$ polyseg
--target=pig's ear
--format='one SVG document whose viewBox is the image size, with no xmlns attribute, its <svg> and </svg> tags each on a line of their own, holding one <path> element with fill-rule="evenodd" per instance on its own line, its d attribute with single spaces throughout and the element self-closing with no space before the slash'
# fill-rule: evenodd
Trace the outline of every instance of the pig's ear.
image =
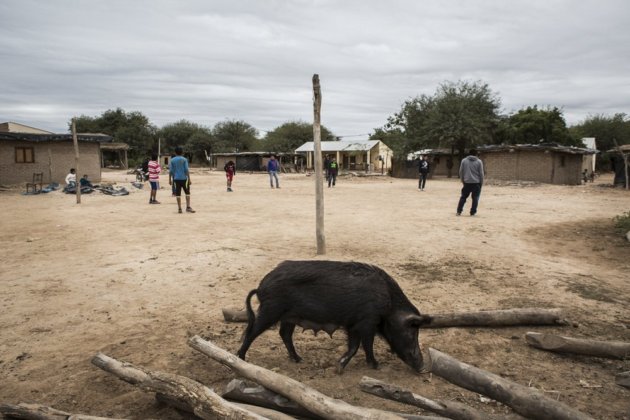
<svg viewBox="0 0 630 420">
<path fill-rule="evenodd" d="M 411 315 L 407 318 L 406 323 L 408 325 L 416 328 L 420 328 L 423 325 L 431 323 L 432 319 L 434 319 L 430 316 L 426 315 Z"/>
</svg>

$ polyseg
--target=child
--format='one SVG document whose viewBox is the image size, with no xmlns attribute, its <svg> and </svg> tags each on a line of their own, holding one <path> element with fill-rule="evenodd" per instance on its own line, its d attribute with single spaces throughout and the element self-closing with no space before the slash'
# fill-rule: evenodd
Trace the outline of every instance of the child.
<svg viewBox="0 0 630 420">
<path fill-rule="evenodd" d="M 158 157 L 156 153 L 152 153 L 151 159 L 148 163 L 148 176 L 151 187 L 150 196 L 150 200 L 149 204 L 160 204 L 160 202 L 156 200 L 156 194 L 159 187 L 159 175 L 161 171 L 161 166 L 158 161 Z"/>
<path fill-rule="evenodd" d="M 227 184 L 227 192 L 231 192 L 233 191 L 231 187 L 233 178 L 236 173 L 236 168 L 234 162 L 231 160 L 226 163 L 224 167 L 224 171 L 226 172 Z"/>
</svg>

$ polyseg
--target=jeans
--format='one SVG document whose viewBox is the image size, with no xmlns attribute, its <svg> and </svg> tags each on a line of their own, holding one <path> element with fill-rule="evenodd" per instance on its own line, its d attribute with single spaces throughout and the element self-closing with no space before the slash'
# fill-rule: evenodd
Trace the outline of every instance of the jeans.
<svg viewBox="0 0 630 420">
<path fill-rule="evenodd" d="M 276 171 L 269 171 L 270 183 L 270 184 L 273 189 L 273 181 L 274 177 L 275 179 L 276 188 L 279 188 L 279 182 L 278 178 L 277 173 Z"/>
<path fill-rule="evenodd" d="M 462 188 L 461 193 L 460 199 L 457 208 L 457 214 L 462 213 L 465 204 L 468 196 L 472 195 L 472 205 L 470 210 L 470 214 L 472 215 L 476 214 L 481 190 L 481 184 L 477 183 L 464 183 Z"/>
<path fill-rule="evenodd" d="M 327 181 L 328 179 L 328 187 L 330 187 L 332 182 L 332 186 L 335 186 L 336 182 L 337 173 L 333 172 L 331 172 L 328 176 Z"/>
<path fill-rule="evenodd" d="M 427 176 L 429 174 L 424 173 L 420 173 L 419 186 L 420 189 L 424 189 L 425 188 Z"/>
</svg>

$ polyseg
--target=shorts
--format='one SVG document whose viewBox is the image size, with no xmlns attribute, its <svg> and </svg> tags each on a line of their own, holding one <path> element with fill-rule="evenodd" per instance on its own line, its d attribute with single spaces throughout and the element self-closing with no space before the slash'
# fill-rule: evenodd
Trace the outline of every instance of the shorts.
<svg viewBox="0 0 630 420">
<path fill-rule="evenodd" d="M 150 181 L 151 190 L 158 190 L 159 188 L 159 181 Z"/>
<path fill-rule="evenodd" d="M 226 176 L 227 180 L 231 182 L 233 179 L 234 174 L 230 172 L 226 172 Z"/>
<path fill-rule="evenodd" d="M 188 179 L 184 180 L 174 180 L 175 191 L 175 195 L 180 198 L 182 189 L 184 190 L 185 195 L 190 195 L 190 189 L 188 181 Z"/>
</svg>

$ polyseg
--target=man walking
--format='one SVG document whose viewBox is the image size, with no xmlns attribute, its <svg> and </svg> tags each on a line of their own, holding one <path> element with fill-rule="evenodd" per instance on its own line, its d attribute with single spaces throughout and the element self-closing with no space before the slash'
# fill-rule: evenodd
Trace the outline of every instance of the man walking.
<svg viewBox="0 0 630 420">
<path fill-rule="evenodd" d="M 277 173 L 279 169 L 279 162 L 276 160 L 275 155 L 272 155 L 269 161 L 268 160 L 267 168 L 269 175 L 271 188 L 274 188 L 273 181 L 275 179 L 276 188 L 280 188 Z"/>
<path fill-rule="evenodd" d="M 332 182 L 332 186 L 333 188 L 336 184 L 336 180 L 338 173 L 338 164 L 336 160 L 337 159 L 333 157 L 329 164 L 328 175 L 328 187 L 330 188 Z"/>
<path fill-rule="evenodd" d="M 473 216 L 477 213 L 477 208 L 484 177 L 483 163 L 477 156 L 477 152 L 475 149 L 471 149 L 468 156 L 462 160 L 460 165 L 459 176 L 463 184 L 460 199 L 457 208 L 457 216 L 460 216 L 462 212 L 468 196 L 472 194 L 472 205 L 470 211 L 470 215 Z"/>
<path fill-rule="evenodd" d="M 191 186 L 188 160 L 182 156 L 184 150 L 178 145 L 175 150 L 176 156 L 169 161 L 169 184 L 175 184 L 175 191 L 178 207 L 178 213 L 182 213 L 181 200 L 181 191 L 184 190 L 186 202 L 186 212 L 191 213 L 196 213 L 190 206 L 190 184 Z"/>
<path fill-rule="evenodd" d="M 420 158 L 419 165 L 419 188 L 422 192 L 424 189 L 426 184 L 426 180 L 429 173 L 430 167 L 429 161 L 427 156 L 423 156 Z"/>
</svg>

